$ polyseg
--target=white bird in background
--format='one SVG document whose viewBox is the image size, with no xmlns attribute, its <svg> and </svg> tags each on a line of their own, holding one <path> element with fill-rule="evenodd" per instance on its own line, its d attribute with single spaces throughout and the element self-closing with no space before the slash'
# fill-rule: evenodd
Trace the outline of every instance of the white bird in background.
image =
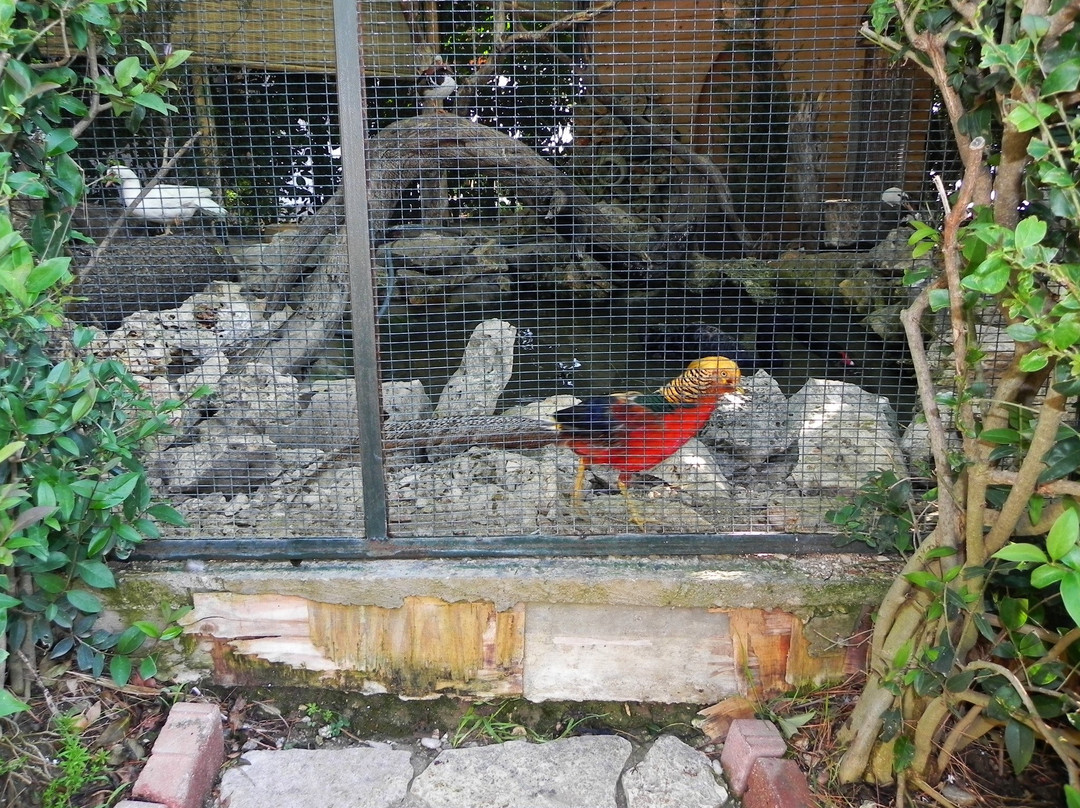
<svg viewBox="0 0 1080 808">
<path fill-rule="evenodd" d="M 888 188 L 883 191 L 880 197 L 882 202 L 891 207 L 902 207 L 914 213 L 916 209 L 910 204 L 908 195 L 903 189 L 894 186 Z"/>
<path fill-rule="evenodd" d="M 151 189 L 132 211 L 132 215 L 145 220 L 167 225 L 192 218 L 200 211 L 215 218 L 227 218 L 229 212 L 213 200 L 211 189 L 197 186 L 186 186 L 160 183 Z M 143 186 L 137 174 L 126 166 L 111 166 L 104 176 L 121 181 L 121 197 L 125 206 L 130 206 L 142 191 Z"/>
<path fill-rule="evenodd" d="M 425 101 L 425 106 L 439 111 L 442 107 L 442 102 L 456 91 L 458 85 L 453 75 L 452 69 L 437 56 L 435 62 L 420 74 L 419 82 L 421 95 Z"/>
</svg>

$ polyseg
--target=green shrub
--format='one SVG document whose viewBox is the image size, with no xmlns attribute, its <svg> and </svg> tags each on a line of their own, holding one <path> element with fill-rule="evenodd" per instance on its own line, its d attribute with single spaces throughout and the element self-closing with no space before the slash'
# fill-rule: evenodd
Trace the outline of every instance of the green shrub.
<svg viewBox="0 0 1080 808">
<path fill-rule="evenodd" d="M 134 130 L 147 114 L 176 111 L 162 96 L 175 86 L 164 77 L 191 54 L 177 50 L 162 60 L 143 42 L 149 60 L 116 57 L 122 15 L 145 9 L 142 0 L 24 0 L 0 4 L 0 215 L 0 525 L 0 637 L 0 686 L 18 666 L 34 666 L 39 648 L 56 658 L 71 653 L 79 667 L 99 676 L 108 662 L 111 675 L 123 683 L 131 675 L 132 656 L 149 636 L 167 638 L 175 630 L 140 624 L 115 634 L 95 627 L 103 605 L 95 591 L 115 586 L 107 558 L 124 556 L 138 543 L 159 536 L 157 521 L 179 523 L 179 514 L 168 505 L 154 501 L 140 456 L 147 443 L 165 431 L 178 402 L 154 403 L 120 362 L 97 358 L 87 350 L 94 332 L 84 328 L 63 332 L 64 291 L 72 278 L 64 248 L 70 237 L 70 216 L 86 191 L 83 172 L 71 156 L 80 135 L 102 113 L 123 116 Z M 0 717 L 26 707 L 7 687 L 0 687 Z M 152 675 L 155 663 L 150 658 L 142 662 L 142 675 Z M 50 54 L 41 52 L 48 32 L 54 33 Z"/>
</svg>

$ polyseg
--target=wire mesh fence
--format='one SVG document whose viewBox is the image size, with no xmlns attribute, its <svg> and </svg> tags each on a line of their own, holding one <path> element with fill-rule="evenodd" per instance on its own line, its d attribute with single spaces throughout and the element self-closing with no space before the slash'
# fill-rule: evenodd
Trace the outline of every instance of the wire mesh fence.
<svg viewBox="0 0 1080 808">
<path fill-rule="evenodd" d="M 78 155 L 89 174 L 102 177 L 75 226 L 98 243 L 79 250 L 80 278 L 71 316 L 104 329 L 97 348 L 127 361 L 161 395 L 211 391 L 185 408 L 172 443 L 155 449 L 154 474 L 190 522 L 175 535 L 222 537 L 341 536 L 599 536 L 629 532 L 719 535 L 745 531 L 820 532 L 833 529 L 825 514 L 876 472 L 912 473 L 919 449 L 903 437 L 916 416 L 916 396 L 898 316 L 909 297 L 902 276 L 912 268 L 906 218 L 934 215 L 932 173 L 948 175 L 932 94 L 916 75 L 890 63 L 859 37 L 863 2 L 736 4 L 690 2 L 431 2 L 359 0 L 358 6 L 290 0 L 190 0 L 151 8 L 137 33 L 157 51 L 192 49 L 170 118 L 148 116 L 138 134 L 98 126 Z M 117 226 L 121 208 L 151 186 Z"/>
</svg>

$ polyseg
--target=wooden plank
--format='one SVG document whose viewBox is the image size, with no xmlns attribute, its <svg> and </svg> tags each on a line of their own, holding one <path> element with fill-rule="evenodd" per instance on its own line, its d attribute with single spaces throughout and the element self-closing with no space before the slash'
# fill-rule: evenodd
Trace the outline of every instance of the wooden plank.
<svg viewBox="0 0 1080 808">
<path fill-rule="evenodd" d="M 524 696 L 531 700 L 624 700 L 668 703 L 716 701 L 739 690 L 739 682 L 732 650 L 728 616 L 702 609 L 606 604 L 597 605 L 528 603 L 526 609 Z"/>
<path fill-rule="evenodd" d="M 761 698 L 785 692 L 804 684 L 819 684 L 841 677 L 847 650 L 839 647 L 835 653 L 812 656 L 809 652 L 804 623 L 796 616 L 787 612 L 753 609 L 723 610 L 731 620 L 732 641 L 736 660 L 736 668 L 742 680 L 739 692 Z"/>
<path fill-rule="evenodd" d="M 521 695 L 524 636 L 520 608 L 500 612 L 488 601 L 446 602 L 429 596 L 406 597 L 401 607 L 387 608 L 372 605 L 332 604 L 291 596 L 198 592 L 193 593 L 194 609 L 182 620 L 186 633 L 210 643 L 228 646 L 234 656 L 259 658 L 262 662 L 332 675 L 346 673 L 370 686 L 407 696 L 422 697 L 445 692 L 462 693 L 483 697 Z M 218 655 L 218 677 L 224 681 L 240 681 L 244 671 L 231 670 L 228 655 Z"/>
<path fill-rule="evenodd" d="M 222 64 L 240 65 L 269 70 L 293 70 L 327 73 L 335 73 L 335 52 L 333 30 L 333 0 L 189 0 L 178 5 L 172 28 L 173 43 L 194 50 L 193 60 Z M 416 76 L 416 62 L 406 21 L 395 0 L 364 0 L 361 10 L 362 43 L 366 76 Z"/>
</svg>

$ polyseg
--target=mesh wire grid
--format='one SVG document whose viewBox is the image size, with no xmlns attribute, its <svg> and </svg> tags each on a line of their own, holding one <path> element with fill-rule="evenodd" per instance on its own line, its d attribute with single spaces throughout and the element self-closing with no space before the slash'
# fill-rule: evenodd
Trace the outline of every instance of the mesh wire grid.
<svg viewBox="0 0 1080 808">
<path fill-rule="evenodd" d="M 101 250 L 85 249 L 74 317 L 103 326 L 100 348 L 121 357 L 162 391 L 185 392 L 207 383 L 214 393 L 188 408 L 174 443 L 155 452 L 152 469 L 190 523 L 172 535 L 239 537 L 364 536 L 373 503 L 386 513 L 389 536 L 598 536 L 630 532 L 720 536 L 738 531 L 817 532 L 832 529 L 824 515 L 876 469 L 911 474 L 900 436 L 915 414 L 915 393 L 897 315 L 909 295 L 899 279 L 911 263 L 904 218 L 933 215 L 932 171 L 949 173 L 930 89 L 860 40 L 861 2 L 740 5 L 695 2 L 475 3 L 358 2 L 359 45 L 340 116 L 334 44 L 340 5 L 281 0 L 191 1 L 152 7 L 136 33 L 161 52 L 184 47 L 196 52 L 178 77 L 177 112 L 167 120 L 149 115 L 137 135 L 99 123 L 79 152 L 88 173 L 102 177 L 76 227 L 101 241 L 118 216 L 125 189 L 105 179 L 106 165 L 127 166 L 143 186 L 158 176 L 159 201 L 197 186 L 229 211 L 226 219 L 201 212 L 179 223 L 135 209 Z M 708 382 L 692 376 L 675 387 L 679 405 L 609 394 L 660 389 L 701 356 L 730 356 L 742 370 L 742 389 L 722 395 L 706 425 L 690 424 L 689 410 L 713 410 Z M 373 450 L 361 424 L 380 400 L 381 444 Z M 363 357 L 375 359 L 379 397 L 354 377 Z M 341 152 L 357 121 L 366 128 L 363 154 Z M 365 228 L 344 225 L 354 195 L 363 195 Z M 357 296 L 357 276 L 371 272 L 370 301 Z M 584 399 L 588 408 L 556 413 Z"/>
</svg>

